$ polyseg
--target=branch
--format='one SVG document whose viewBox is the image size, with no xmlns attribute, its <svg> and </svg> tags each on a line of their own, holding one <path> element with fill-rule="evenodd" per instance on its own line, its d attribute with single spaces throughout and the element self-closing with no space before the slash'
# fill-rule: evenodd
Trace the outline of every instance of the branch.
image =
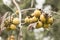
<svg viewBox="0 0 60 40">
<path fill-rule="evenodd" d="M 21 10 L 21 12 L 32 10 L 38 9 L 36 8 L 29 8 Z M 56 14 L 59 13 L 60 13 L 60 12 L 51 11 L 53 14 L 60 15 L 60 14 Z"/>
<path fill-rule="evenodd" d="M 21 27 L 22 29 L 21 22 L 21 11 L 19 6 L 15 0 L 13 0 L 13 2 L 17 8 L 19 13 L 19 18 L 20 22 L 19 26 L 20 28 L 20 32 L 18 38 L 18 40 L 22 40 L 24 38 L 21 38 L 22 34 Z"/>
<path fill-rule="evenodd" d="M 18 26 L 21 26 L 21 11 L 19 6 L 15 0 L 13 0 L 13 2 L 17 8 L 19 13 L 19 15 L 20 25 Z"/>
<path fill-rule="evenodd" d="M 4 24 L 5 19 L 8 13 L 9 12 L 6 12 L 3 17 L 1 24 L 1 30 L 3 30 Z"/>
<path fill-rule="evenodd" d="M 21 12 L 25 11 L 34 10 L 38 8 L 29 8 L 21 10 Z"/>
<path fill-rule="evenodd" d="M 38 8 L 29 8 L 25 9 L 22 9 L 21 12 L 32 10 L 36 10 Z M 60 14 L 56 14 L 59 13 L 60 13 L 60 12 L 50 11 L 54 14 L 60 15 Z M 10 16 L 16 15 L 16 14 L 17 13 L 13 14 Z"/>
<path fill-rule="evenodd" d="M 31 3 L 31 8 L 32 8 L 34 4 L 34 0 L 32 0 Z"/>
</svg>

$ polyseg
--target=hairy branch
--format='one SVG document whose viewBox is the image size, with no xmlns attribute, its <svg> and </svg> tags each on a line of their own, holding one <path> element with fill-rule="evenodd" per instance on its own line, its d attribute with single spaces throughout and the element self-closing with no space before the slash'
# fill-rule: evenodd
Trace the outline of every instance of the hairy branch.
<svg viewBox="0 0 60 40">
<path fill-rule="evenodd" d="M 9 12 L 6 12 L 3 17 L 1 24 L 1 30 L 3 30 L 4 24 L 5 19 L 8 13 Z"/>
</svg>

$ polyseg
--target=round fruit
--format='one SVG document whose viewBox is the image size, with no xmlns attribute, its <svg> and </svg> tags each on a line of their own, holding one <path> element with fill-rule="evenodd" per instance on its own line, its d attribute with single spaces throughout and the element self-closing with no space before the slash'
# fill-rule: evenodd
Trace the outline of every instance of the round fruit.
<svg viewBox="0 0 60 40">
<path fill-rule="evenodd" d="M 31 16 L 34 16 L 34 13 L 32 13 Z"/>
<path fill-rule="evenodd" d="M 30 23 L 30 20 L 27 16 L 25 19 L 25 23 Z"/>
<path fill-rule="evenodd" d="M 49 28 L 50 24 L 44 24 L 44 28 Z"/>
<path fill-rule="evenodd" d="M 15 37 L 12 35 L 8 37 L 7 40 L 15 40 Z"/>
<path fill-rule="evenodd" d="M 17 27 L 13 24 L 11 24 L 10 27 L 10 29 L 15 30 L 16 28 Z"/>
<path fill-rule="evenodd" d="M 14 18 L 13 20 L 13 24 L 17 24 L 16 25 L 20 23 L 19 19 L 18 18 Z"/>
<path fill-rule="evenodd" d="M 43 25 L 44 24 L 40 21 L 38 21 L 36 27 L 37 28 L 41 28 Z"/>
<path fill-rule="evenodd" d="M 37 10 L 35 10 L 33 14 L 30 15 L 38 17 L 41 15 L 41 11 Z"/>
<path fill-rule="evenodd" d="M 14 39 L 9 39 L 12 40 L 16 40 Z"/>
<path fill-rule="evenodd" d="M 33 19 L 32 18 L 29 19 L 30 21 L 31 24 L 33 21 Z"/>
<path fill-rule="evenodd" d="M 35 22 L 39 19 L 34 16 L 32 19 L 33 22 Z"/>
<path fill-rule="evenodd" d="M 9 37 L 12 39 L 16 38 L 12 35 Z"/>
<path fill-rule="evenodd" d="M 40 20 L 43 22 L 47 21 L 46 20 L 45 16 L 43 15 L 45 14 L 41 14 L 40 16 Z"/>
<path fill-rule="evenodd" d="M 51 23 L 49 24 L 53 23 L 53 17 L 49 17 L 51 18 L 48 18 L 48 23 Z"/>
</svg>

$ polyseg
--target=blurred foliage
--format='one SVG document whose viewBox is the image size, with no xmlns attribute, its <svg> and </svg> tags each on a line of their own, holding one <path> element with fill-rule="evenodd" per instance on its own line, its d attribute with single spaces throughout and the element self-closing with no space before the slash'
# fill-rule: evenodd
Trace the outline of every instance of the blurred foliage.
<svg viewBox="0 0 60 40">
<path fill-rule="evenodd" d="M 22 0 L 22 4 L 20 5 L 21 9 L 30 7 L 31 4 L 31 0 Z"/>
<path fill-rule="evenodd" d="M 60 19 L 56 19 L 53 25 L 52 26 L 53 29 L 52 32 L 53 35 L 52 35 L 54 38 L 54 40 L 60 40 L 60 20 L 59 22 Z"/>
<path fill-rule="evenodd" d="M 54 6 L 59 9 L 60 9 L 60 0 L 46 0 L 46 4 L 49 4 Z"/>
<path fill-rule="evenodd" d="M 19 28 L 15 30 L 4 29 L 1 34 L 0 36 L 2 36 L 2 38 L 6 40 L 6 38 L 7 38 L 11 35 L 13 34 L 16 38 L 16 40 L 19 33 Z"/>
<path fill-rule="evenodd" d="M 23 40 L 35 40 L 34 32 L 33 31 L 29 31 L 26 29 L 28 28 L 23 26 L 23 30 L 22 28 L 23 34 Z"/>
<path fill-rule="evenodd" d="M 0 7 L 0 14 L 2 14 L 2 15 L 7 12 L 9 12 L 7 11 L 13 12 L 9 7 L 3 4 L 1 4 Z"/>
<path fill-rule="evenodd" d="M 21 9 L 24 9 L 32 7 L 31 6 L 31 1 L 33 0 L 21 0 L 22 2 L 20 5 Z M 34 1 L 34 3 L 33 8 L 36 3 L 35 0 Z"/>
</svg>

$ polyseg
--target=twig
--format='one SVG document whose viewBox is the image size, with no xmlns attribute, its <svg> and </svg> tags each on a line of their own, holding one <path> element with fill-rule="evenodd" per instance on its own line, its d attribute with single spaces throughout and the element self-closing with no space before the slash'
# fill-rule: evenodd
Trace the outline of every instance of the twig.
<svg viewBox="0 0 60 40">
<path fill-rule="evenodd" d="M 20 25 L 21 27 L 21 11 L 19 6 L 15 0 L 13 0 L 13 2 L 17 8 L 19 13 L 19 15 Z"/>
<path fill-rule="evenodd" d="M 12 13 L 12 15 L 7 17 L 8 20 L 11 16 L 13 17 L 15 14 L 16 16 L 16 13 Z"/>
<path fill-rule="evenodd" d="M 6 12 L 3 17 L 1 24 L 1 30 L 3 30 L 4 24 L 5 19 L 8 13 L 9 12 Z"/>
<path fill-rule="evenodd" d="M 21 11 L 19 6 L 15 0 L 13 0 L 13 2 L 17 8 L 19 13 L 19 18 L 20 22 L 19 27 L 20 27 L 20 31 L 19 35 L 18 40 L 22 40 L 24 38 L 21 38 L 22 34 L 21 27 L 22 29 L 21 22 Z"/>
<path fill-rule="evenodd" d="M 22 9 L 21 12 L 32 10 L 38 9 L 36 8 L 28 8 L 26 9 Z M 50 11 L 54 13 L 55 14 L 60 12 Z M 12 16 L 14 15 L 16 14 L 12 14 Z"/>
<path fill-rule="evenodd" d="M 38 9 L 36 8 L 29 8 L 21 10 L 21 12 L 32 10 Z M 60 15 L 60 14 L 56 14 L 59 13 L 60 13 L 60 12 L 51 11 L 53 15 L 54 14 Z"/>
<path fill-rule="evenodd" d="M 38 8 L 29 8 L 21 10 L 21 12 L 25 11 L 34 10 Z"/>
<path fill-rule="evenodd" d="M 32 0 L 31 3 L 31 8 L 32 8 L 34 4 L 34 0 Z"/>
</svg>

